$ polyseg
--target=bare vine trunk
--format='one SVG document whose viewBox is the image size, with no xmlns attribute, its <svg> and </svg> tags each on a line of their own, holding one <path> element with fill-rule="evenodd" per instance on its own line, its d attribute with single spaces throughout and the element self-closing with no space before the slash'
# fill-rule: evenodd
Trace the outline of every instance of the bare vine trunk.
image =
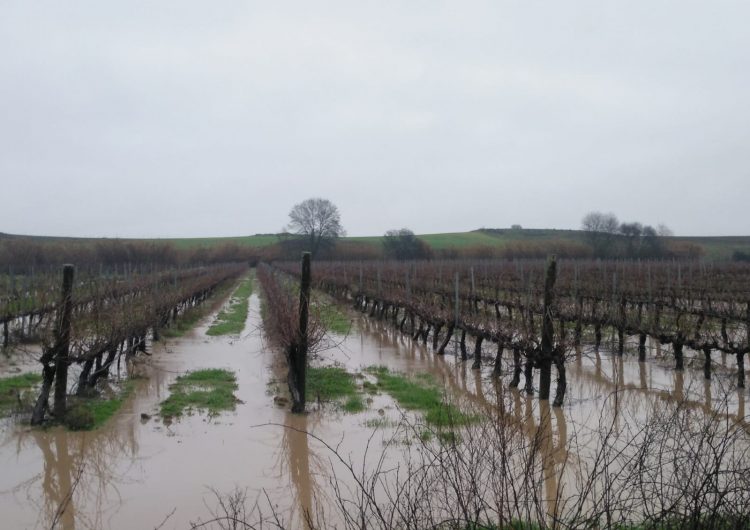
<svg viewBox="0 0 750 530">
<path fill-rule="evenodd" d="M 544 292 L 544 300 L 540 360 L 539 358 L 540 376 L 539 400 L 548 400 L 550 395 L 551 379 L 551 367 L 554 354 L 554 324 L 552 316 L 552 307 L 554 300 L 553 291 L 556 279 L 556 261 L 554 257 L 549 262 L 546 276 Z"/>
<path fill-rule="evenodd" d="M 62 299 L 60 317 L 55 350 L 55 381 L 53 414 L 61 420 L 66 414 L 67 381 L 69 361 L 69 349 L 71 330 L 72 298 L 72 294 L 74 275 L 74 269 L 73 265 L 68 264 L 63 267 Z"/>
<path fill-rule="evenodd" d="M 502 356 L 504 349 L 504 344 L 502 340 L 498 340 L 498 347 L 494 364 L 493 371 L 493 375 L 498 376 L 502 374 Z"/>
<path fill-rule="evenodd" d="M 517 388 L 520 382 L 520 377 L 523 370 L 521 362 L 521 355 L 519 350 L 516 346 L 513 349 L 513 360 L 514 364 L 513 373 L 513 377 L 510 383 L 510 387 Z"/>
<path fill-rule="evenodd" d="M 453 335 L 454 329 L 454 324 L 448 324 L 447 331 L 445 336 L 437 351 L 437 355 L 444 355 L 445 350 L 451 339 Z"/>
<path fill-rule="evenodd" d="M 481 357 L 482 345 L 484 338 L 483 336 L 479 335 L 476 339 L 474 353 L 474 358 L 472 366 L 472 369 L 481 369 Z"/>
</svg>

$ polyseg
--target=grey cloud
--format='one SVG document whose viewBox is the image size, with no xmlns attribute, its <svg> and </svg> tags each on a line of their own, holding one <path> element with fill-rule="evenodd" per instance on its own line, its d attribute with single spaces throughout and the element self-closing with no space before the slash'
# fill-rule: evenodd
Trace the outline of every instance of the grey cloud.
<svg viewBox="0 0 750 530">
<path fill-rule="evenodd" d="M 6 2 L 0 5 L 0 173 L 3 186 L 0 232 L 131 237 L 235 235 L 279 230 L 293 204 L 309 196 L 326 196 L 338 205 L 349 235 L 371 235 L 402 225 L 423 233 L 507 226 L 575 228 L 587 210 L 615 211 L 621 219 L 668 224 L 679 234 L 750 234 L 750 220 L 742 214 L 750 186 L 748 171 L 750 36 L 744 28 L 750 9 L 744 2 L 638 2 L 273 2 Z"/>
</svg>

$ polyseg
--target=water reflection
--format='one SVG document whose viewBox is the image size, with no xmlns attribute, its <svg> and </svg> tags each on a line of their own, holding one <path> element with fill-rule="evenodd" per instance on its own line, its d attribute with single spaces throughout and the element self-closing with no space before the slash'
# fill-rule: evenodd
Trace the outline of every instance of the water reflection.
<svg viewBox="0 0 750 530">
<path fill-rule="evenodd" d="M 125 422 L 88 433 L 69 432 L 61 428 L 45 430 L 31 429 L 19 437 L 19 443 L 24 449 L 29 441 L 38 447 L 42 462 L 42 473 L 27 481 L 24 485 L 28 500 L 38 509 L 37 524 L 47 528 L 58 527 L 65 529 L 104 528 L 106 520 L 117 513 L 123 502 L 117 487 L 125 481 L 125 477 L 131 466 L 136 460 L 139 449 L 132 422 Z M 85 510 L 77 508 L 84 505 Z"/>
<path fill-rule="evenodd" d="M 449 395 L 480 407 L 491 415 L 501 409 L 517 424 L 522 424 L 529 441 L 537 442 L 542 461 L 544 493 L 549 502 L 549 513 L 558 511 L 555 499 L 561 498 L 560 491 L 574 482 L 569 460 L 572 456 L 579 462 L 593 459 L 596 443 L 605 427 L 615 439 L 630 439 L 636 435 L 640 423 L 653 412 L 675 404 L 712 416 L 725 416 L 747 427 L 744 390 L 734 390 L 733 378 L 716 370 L 713 380 L 705 380 L 701 369 L 674 370 L 672 357 L 656 342 L 648 345 L 658 356 L 640 363 L 635 355 L 619 355 L 605 348 L 572 351 L 569 360 L 569 393 L 565 408 L 550 407 L 548 402 L 542 401 L 505 386 L 507 379 L 494 377 L 488 364 L 484 370 L 470 370 L 470 365 L 451 355 L 439 356 L 399 333 L 394 337 L 382 332 L 378 323 L 366 321 L 363 325 L 363 333 L 372 333 L 381 348 L 394 348 L 396 357 L 404 358 L 408 362 L 394 368 L 406 371 L 428 371 L 449 390 Z M 510 351 L 504 355 L 504 374 L 510 373 Z M 572 442 L 568 438 L 568 426 L 571 418 L 575 426 Z M 576 454 L 570 455 L 570 443 L 575 444 Z"/>
<path fill-rule="evenodd" d="M 288 459 L 288 473 L 294 493 L 292 516 L 296 515 L 304 524 L 304 528 L 309 528 L 309 521 L 313 515 L 313 494 L 314 482 L 311 477 L 310 463 L 311 459 L 315 459 L 315 455 L 311 453 L 308 434 L 310 426 L 306 415 L 294 415 L 288 412 L 285 423 L 288 428 L 284 429 L 282 440 L 283 452 Z"/>
<path fill-rule="evenodd" d="M 156 468 L 166 473 L 180 465 L 180 473 L 157 484 L 178 489 L 173 498 L 187 497 L 180 509 L 194 500 L 185 489 L 199 491 L 203 485 L 216 486 L 225 476 L 228 483 L 251 484 L 254 488 L 280 491 L 278 498 L 289 499 L 294 527 L 299 527 L 323 503 L 330 504 L 329 453 L 305 432 L 314 432 L 329 441 L 344 432 L 354 460 L 358 460 L 370 430 L 360 417 L 327 413 L 296 416 L 272 407 L 258 372 L 263 372 L 265 360 L 246 353 L 262 350 L 257 344 L 245 345 L 246 351 L 233 351 L 224 343 L 206 342 L 202 339 L 183 345 L 171 359 L 170 370 L 180 370 L 209 363 L 240 368 L 240 390 L 246 392 L 236 418 L 225 420 L 224 426 L 205 429 L 199 417 L 175 426 L 170 434 L 141 425 L 133 404 L 126 404 L 121 417 L 94 433 L 70 433 L 60 430 L 15 432 L 2 447 L 3 455 L 13 466 L 13 478 L 7 481 L 16 493 L 23 492 L 29 498 L 2 512 L 13 512 L 9 527 L 50 527 L 56 520 L 59 528 L 129 528 L 134 512 L 145 511 L 142 519 L 156 524 L 164 518 L 164 505 L 149 508 L 146 497 L 153 496 Z M 571 476 L 591 454 L 585 452 L 587 442 L 596 439 L 600 425 L 611 425 L 614 433 L 626 432 L 653 407 L 678 401 L 702 414 L 712 414 L 730 402 L 732 418 L 741 422 L 745 416 L 745 391 L 734 389 L 732 381 L 717 369 L 711 382 L 702 378 L 702 370 L 675 371 L 669 358 L 638 363 L 632 355 L 618 356 L 603 347 L 598 350 L 582 348 L 571 352 L 568 364 L 568 397 L 564 408 L 557 408 L 506 385 L 513 370 L 510 350 L 503 355 L 503 377 L 494 377 L 490 361 L 479 371 L 452 355 L 457 343 L 442 357 L 391 327 L 366 318 L 359 321 L 360 332 L 352 335 L 330 357 L 355 370 L 373 364 L 384 364 L 403 372 L 430 372 L 451 398 L 498 421 L 507 421 L 537 453 L 538 472 L 535 476 L 551 514 L 561 511 L 557 501 L 563 488 L 573 488 Z M 152 403 L 162 399 L 175 372 L 152 371 L 145 384 Z M 265 421 L 288 425 L 266 438 L 247 435 L 247 426 Z M 156 455 L 145 455 L 143 444 L 156 449 Z M 235 460 L 240 453 L 247 461 L 240 467 Z M 174 433 L 186 443 L 178 447 Z M 192 461 L 170 455 L 187 454 Z M 191 452 L 179 453 L 190 442 Z M 16 462 L 7 457 L 15 451 Z M 148 470 L 140 463 L 148 459 Z M 204 460 L 210 454 L 210 467 Z M 29 514 L 31 504 L 37 512 Z"/>
<path fill-rule="evenodd" d="M 43 475 L 42 486 L 44 494 L 42 498 L 43 510 L 48 527 L 53 527 L 58 521 L 65 530 L 74 529 L 76 517 L 73 486 L 74 480 L 76 484 L 80 481 L 83 468 L 78 466 L 73 472 L 74 459 L 71 455 L 68 445 L 68 432 L 62 431 L 53 436 L 39 431 L 33 431 L 32 436 L 43 454 Z"/>
</svg>

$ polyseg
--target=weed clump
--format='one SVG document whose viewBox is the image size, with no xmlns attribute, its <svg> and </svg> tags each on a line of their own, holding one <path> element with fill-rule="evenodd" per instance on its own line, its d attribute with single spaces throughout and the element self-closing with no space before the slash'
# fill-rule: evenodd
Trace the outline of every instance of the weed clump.
<svg viewBox="0 0 750 530">
<path fill-rule="evenodd" d="M 355 395 L 348 398 L 344 404 L 343 408 L 346 412 L 353 413 L 361 412 L 366 408 L 361 396 Z"/>
<path fill-rule="evenodd" d="M 306 395 L 308 400 L 315 400 L 322 402 L 345 400 L 342 405 L 343 410 L 349 413 L 356 413 L 365 410 L 366 406 L 362 398 L 354 376 L 341 367 L 333 366 L 326 367 L 309 367 L 307 372 Z"/>
<path fill-rule="evenodd" d="M 71 431 L 85 431 L 93 429 L 95 424 L 94 414 L 86 404 L 79 402 L 68 409 L 65 416 L 64 423 Z"/>
<path fill-rule="evenodd" d="M 231 371 L 220 369 L 206 369 L 192 372 L 178 378 L 169 388 L 171 395 L 161 403 L 161 415 L 166 418 L 181 416 L 185 412 L 194 409 L 207 411 L 210 417 L 226 410 L 233 410 L 238 400 L 233 393 L 238 387 L 235 374 Z"/>
</svg>

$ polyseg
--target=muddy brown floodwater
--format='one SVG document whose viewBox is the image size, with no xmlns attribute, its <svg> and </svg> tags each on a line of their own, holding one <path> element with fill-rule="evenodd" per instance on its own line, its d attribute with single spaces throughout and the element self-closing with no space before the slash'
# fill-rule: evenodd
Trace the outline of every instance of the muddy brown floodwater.
<svg viewBox="0 0 750 530">
<path fill-rule="evenodd" d="M 163 528 L 186 528 L 195 521 L 208 519 L 215 500 L 210 488 L 223 493 L 246 488 L 249 501 L 267 495 L 292 527 L 299 527 L 300 507 L 309 507 L 330 495 L 331 454 L 321 443 L 298 431 L 311 431 L 357 463 L 373 433 L 371 420 L 399 414 L 389 396 L 377 395 L 364 413 L 347 414 L 328 407 L 297 417 L 274 405 L 272 383 L 279 378 L 279 356 L 262 338 L 258 297 L 252 294 L 246 328 L 241 337 L 209 337 L 205 334 L 211 315 L 188 336 L 153 344 L 153 355 L 136 367 L 143 376 L 118 414 L 96 432 L 73 433 L 57 428 L 42 430 L 4 421 L 0 449 L 0 527 L 12 529 L 49 528 L 57 519 L 57 527 L 67 529 L 110 529 L 155 528 L 166 519 Z M 543 429 L 549 432 L 548 465 L 545 487 L 551 495 L 565 477 L 561 469 L 568 458 L 569 435 L 587 426 L 593 430 L 607 416 L 630 422 L 655 402 L 683 399 L 698 411 L 711 411 L 726 400 L 729 413 L 738 420 L 745 417 L 744 391 L 732 390 L 734 365 L 725 358 L 726 372 L 717 369 L 713 382 L 704 381 L 700 368 L 673 371 L 670 356 L 655 350 L 648 363 L 638 363 L 634 355 L 622 357 L 592 351 L 575 354 L 568 363 L 569 388 L 565 407 L 550 411 L 535 399 L 503 386 L 509 380 L 508 371 L 499 384 L 492 376 L 490 363 L 480 372 L 448 355 L 442 358 L 380 323 L 355 314 L 356 323 L 351 334 L 320 355 L 323 362 L 337 361 L 353 371 L 376 364 L 405 372 L 429 372 L 462 399 L 483 408 L 506 407 L 530 434 Z M 192 414 L 166 425 L 155 415 L 174 378 L 192 369 L 229 368 L 238 374 L 237 409 L 209 420 L 205 414 Z M 141 413 L 154 416 L 142 421 Z"/>
</svg>

